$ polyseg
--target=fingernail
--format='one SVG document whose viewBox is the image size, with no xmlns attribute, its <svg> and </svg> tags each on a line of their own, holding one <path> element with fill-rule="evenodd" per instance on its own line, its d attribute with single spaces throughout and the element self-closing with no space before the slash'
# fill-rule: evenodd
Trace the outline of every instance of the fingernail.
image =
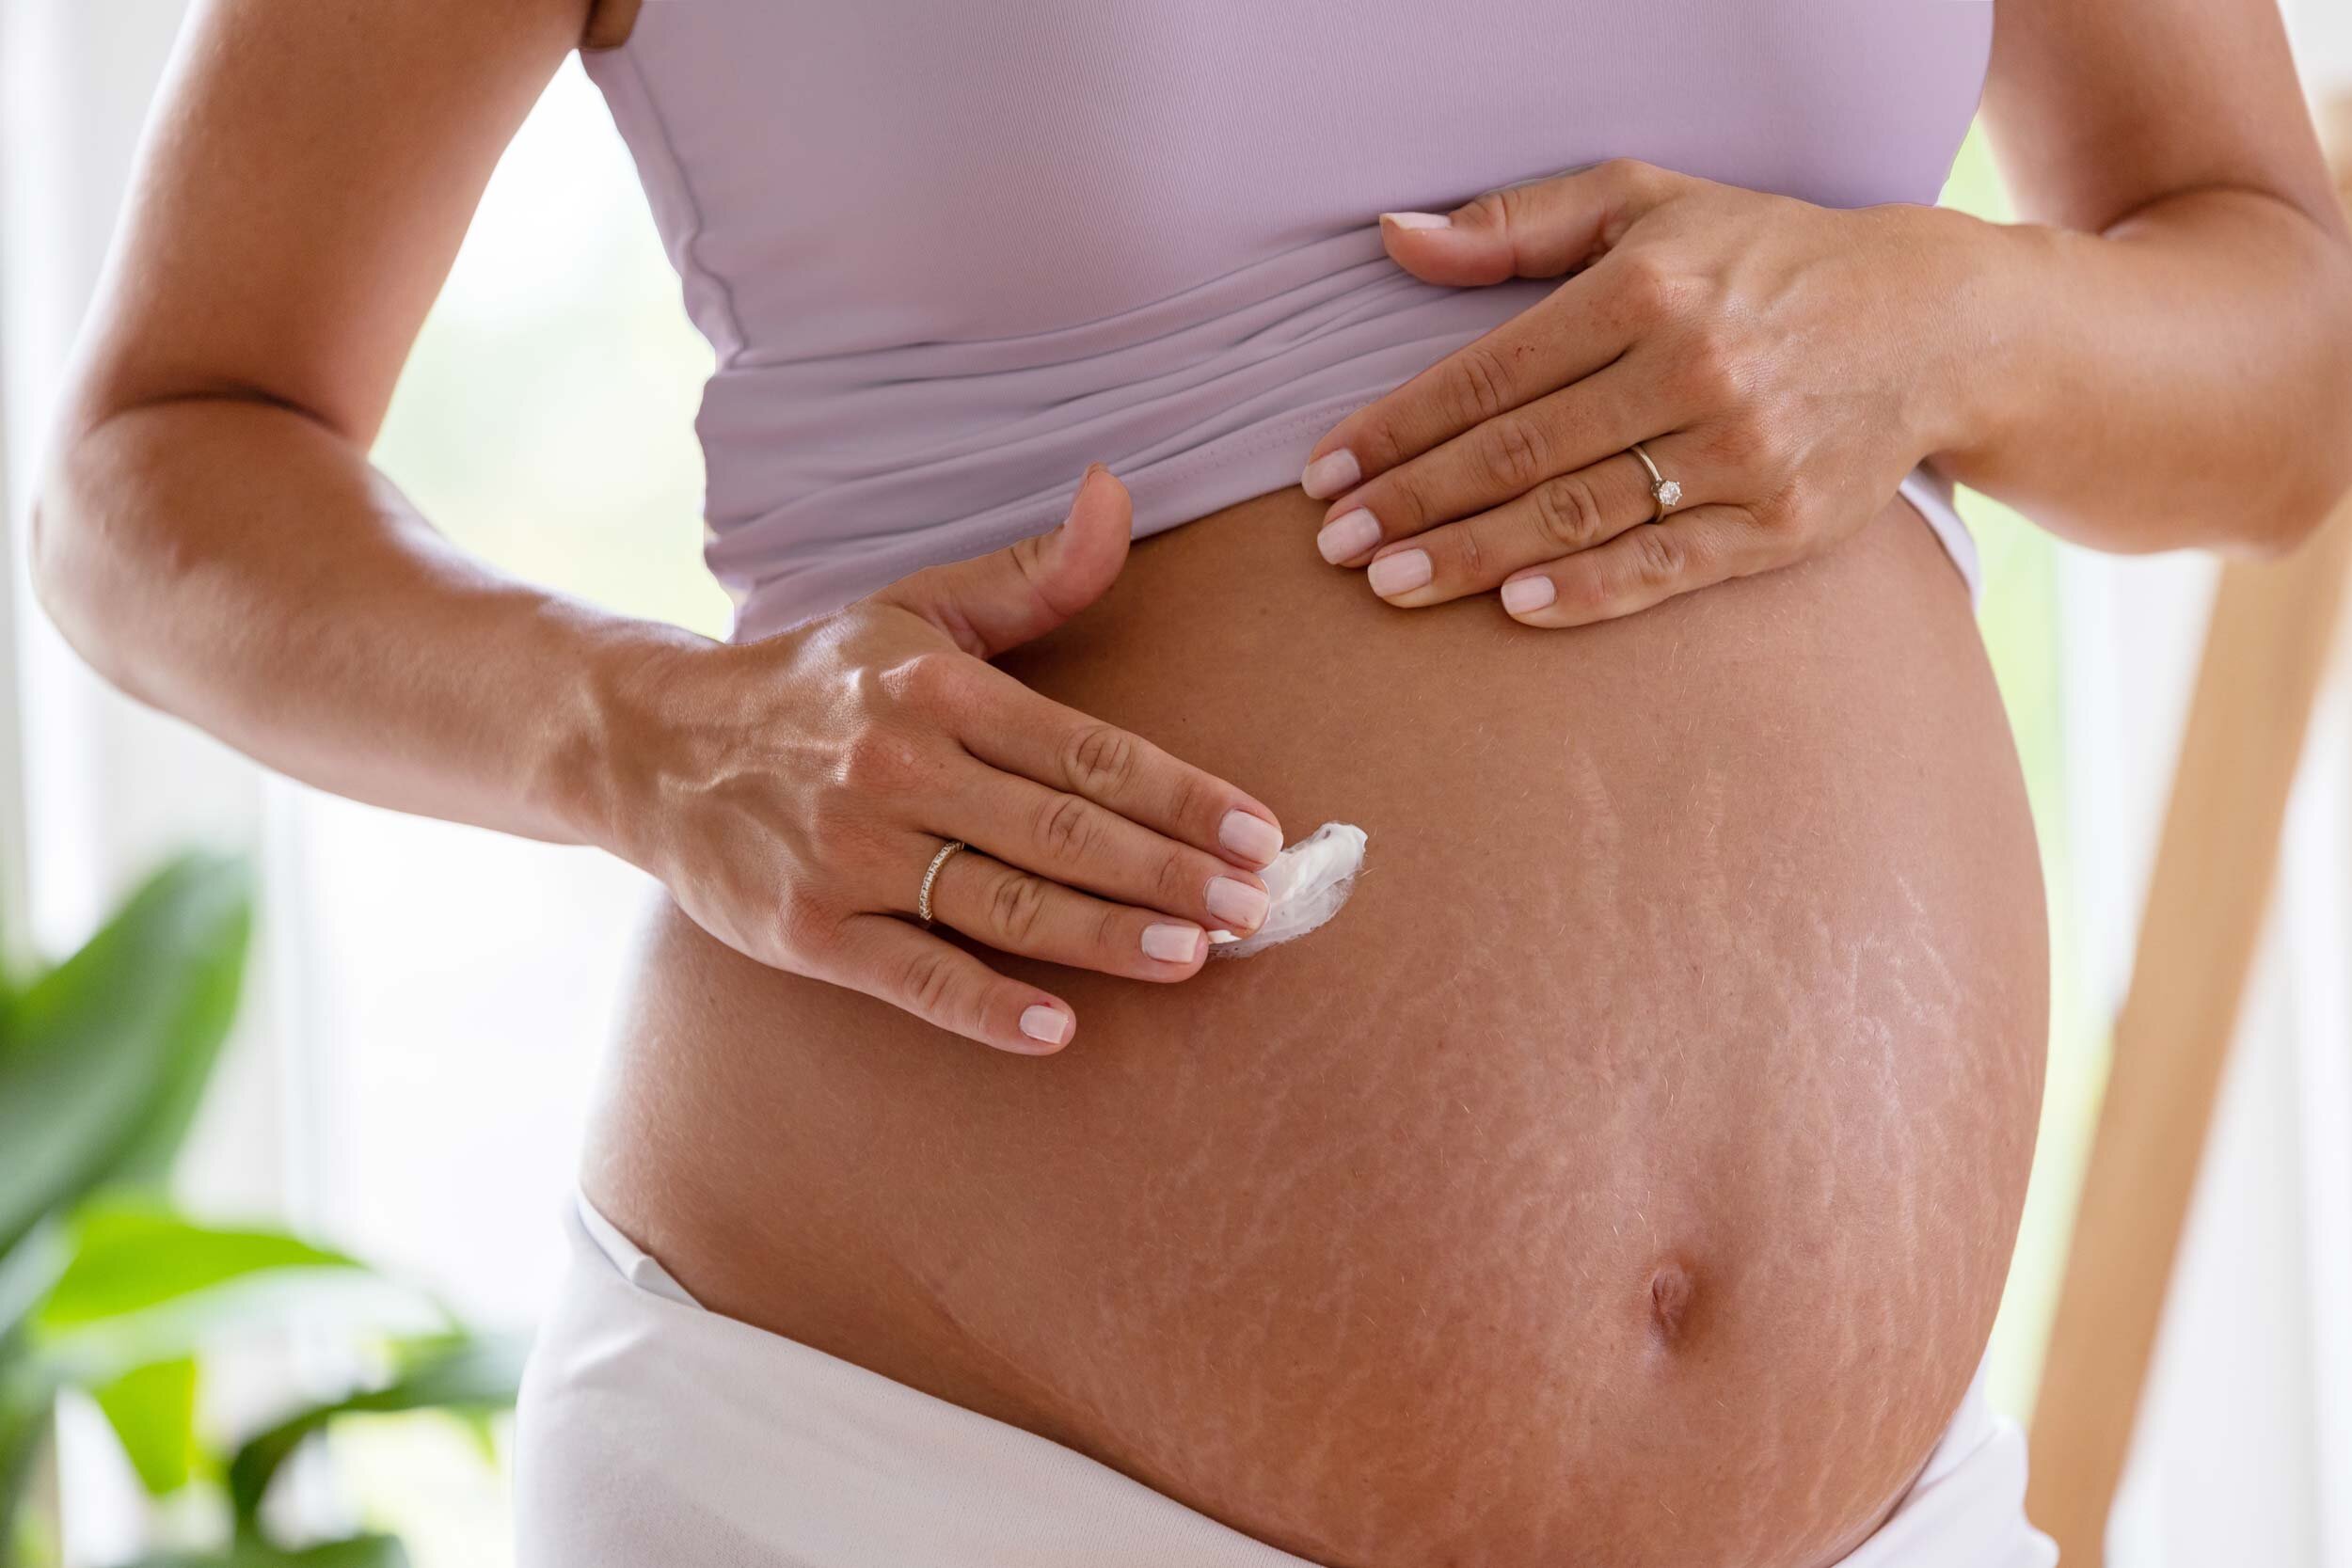
<svg viewBox="0 0 2352 1568">
<path fill-rule="evenodd" d="M 1431 561 L 1426 552 L 1420 549 L 1410 549 L 1375 559 L 1370 564 L 1368 571 L 1369 582 L 1375 594 L 1385 597 L 1412 591 L 1427 585 L 1432 578 Z"/>
<path fill-rule="evenodd" d="M 1360 477 L 1359 463 L 1351 450 L 1341 448 L 1310 462 L 1302 473 L 1301 487 L 1311 499 L 1329 499 L 1356 484 Z"/>
<path fill-rule="evenodd" d="M 1326 562 L 1337 564 L 1362 553 L 1380 543 L 1379 523 L 1369 511 L 1359 507 L 1343 514 L 1324 527 L 1317 535 L 1317 546 Z"/>
<path fill-rule="evenodd" d="M 1237 930 L 1251 930 L 1263 923 L 1269 907 L 1269 897 L 1266 892 L 1233 879 L 1220 877 L 1211 879 L 1205 898 L 1211 912 L 1230 928 Z"/>
<path fill-rule="evenodd" d="M 1546 577 L 1536 576 L 1506 581 L 1500 594 L 1505 609 L 1516 615 L 1540 609 L 1551 603 L 1556 595 L 1555 584 Z"/>
<path fill-rule="evenodd" d="M 1192 961 L 1198 954 L 1203 932 L 1195 926 L 1155 923 L 1146 927 L 1141 936 L 1141 947 L 1146 956 L 1165 962 L 1184 963 Z"/>
<path fill-rule="evenodd" d="M 1232 852 L 1259 864 L 1270 863 L 1282 849 L 1281 833 L 1278 827 L 1252 814 L 1235 808 L 1221 819 L 1218 833 L 1219 843 Z"/>
<path fill-rule="evenodd" d="M 1020 1018 L 1020 1026 L 1023 1034 L 1044 1044 L 1059 1045 L 1068 1037 L 1070 1022 L 1066 1016 L 1057 1009 L 1040 1005 L 1025 1008 Z"/>
<path fill-rule="evenodd" d="M 1416 230 L 1438 230 L 1451 228 L 1451 218 L 1444 214 L 1415 212 L 1398 212 L 1379 214 L 1382 220 L 1392 223 L 1402 229 Z"/>
</svg>

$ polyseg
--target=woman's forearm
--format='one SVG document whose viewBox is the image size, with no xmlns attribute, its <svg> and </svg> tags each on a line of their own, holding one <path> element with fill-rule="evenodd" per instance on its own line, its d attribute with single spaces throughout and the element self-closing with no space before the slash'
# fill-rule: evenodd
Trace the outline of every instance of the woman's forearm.
<svg viewBox="0 0 2352 1568">
<path fill-rule="evenodd" d="M 2315 216 L 2273 195 L 2240 189 L 2197 189 L 2152 202 L 2096 234 L 2038 225 L 1998 226 L 1947 212 L 1911 210 L 1940 260 L 1925 270 L 1936 280 L 1922 307 L 1937 466 L 1961 482 L 2016 506 L 2054 531 L 2102 550 L 2146 551 L 2196 545 L 2282 548 L 2309 533 L 2352 480 L 2352 245 L 2333 214 Z"/>
<path fill-rule="evenodd" d="M 607 772 L 629 673 L 650 653 L 697 640 L 672 628 L 609 615 L 500 576 L 445 542 L 370 465 L 351 441 L 300 412 L 248 397 L 179 398 L 126 408 L 91 425 L 63 449 L 35 508 L 35 574 L 44 602 L 75 648 L 120 688 L 303 782 L 367 802 L 559 842 L 606 842 L 614 809 Z"/>
<path fill-rule="evenodd" d="M 955 1033 L 1021 1054 L 1057 1051 L 1073 1037 L 1070 1005 L 928 929 L 933 922 L 1001 951 L 1156 983 L 1190 979 L 1205 963 L 1208 929 L 1254 932 L 1272 903 L 1263 876 L 1284 839 L 1263 804 L 1140 738 L 1030 692 L 987 659 L 1049 631 L 1106 591 L 1125 562 L 1133 514 L 1123 488 L 1099 465 L 1085 477 L 1063 525 L 986 556 L 921 570 L 840 610 L 756 643 L 721 645 L 663 626 L 610 616 L 498 577 L 442 541 L 365 462 L 356 443 L 308 416 L 246 396 L 139 404 L 91 422 L 65 450 L 36 513 L 38 578 L 51 613 L 103 675 L 280 770 L 353 799 L 549 840 L 599 845 L 650 872 L 706 930 L 756 960 L 866 991 Z"/>
</svg>

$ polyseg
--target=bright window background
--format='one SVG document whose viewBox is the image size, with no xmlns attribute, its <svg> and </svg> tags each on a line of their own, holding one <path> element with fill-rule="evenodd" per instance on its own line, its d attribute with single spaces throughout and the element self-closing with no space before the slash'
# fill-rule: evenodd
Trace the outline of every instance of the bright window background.
<svg viewBox="0 0 2352 1568">
<path fill-rule="evenodd" d="M 610 858 L 377 810 L 281 784 L 292 810 L 280 887 L 302 901 L 293 987 L 305 1028 L 324 1048 L 302 1053 L 311 1115 L 296 1122 L 321 1225 L 363 1255 L 422 1277 L 483 1322 L 530 1325 L 559 1276 L 564 1203 L 594 1078 L 629 969 L 634 927 L 653 895 L 651 881 Z M 702 465 L 691 423 L 711 355 L 688 323 L 626 149 L 596 90 L 575 62 L 564 68 L 507 152 L 403 378 L 375 455 L 379 465 L 453 539 L 514 573 L 618 610 L 723 634 L 729 607 L 700 562 Z M 420 1568 L 474 1568 L 509 1560 L 505 1485 L 443 1421 L 389 1421 L 342 1447 L 357 1505 L 405 1535 Z"/>
<path fill-rule="evenodd" d="M 561 1205 L 650 884 L 606 858 L 382 813 L 277 782 L 83 688 L 34 627 L 15 675 L 27 696 L 37 927 L 59 944 L 189 814 L 152 811 L 153 788 L 121 758 L 167 755 L 223 802 L 194 814 L 261 843 L 268 870 L 265 939 L 245 1055 L 230 1063 L 196 1149 L 195 1196 L 278 1206 L 357 1252 L 425 1281 L 487 1325 L 529 1325 L 558 1277 Z M 405 377 L 376 457 L 449 535 L 511 571 L 619 609 L 718 632 L 727 607 L 699 562 L 701 470 L 691 422 L 709 356 L 688 325 L 628 156 L 596 91 L 575 64 L 563 71 L 502 164 Z M 2352 1343 L 2275 1309 L 2282 1294 L 2304 1302 L 2352 1242 L 2352 1169 L 2343 1158 L 2352 1078 L 2326 1075 L 2345 1037 L 2345 742 L 2340 700 L 2319 754 L 2325 792 L 2298 802 L 2298 841 L 2320 850 L 2289 870 L 2283 898 L 2302 957 L 2274 947 L 2231 1085 L 2150 1412 L 2157 1433 L 2117 1544 L 2133 1568 L 2224 1559 L 2179 1549 L 2192 1504 L 2216 1529 L 2292 1513 L 2279 1550 L 2228 1559 L 2352 1568 L 2352 1520 L 2314 1468 L 2332 1456 L 2352 1466 Z M 1996 1402 L 2026 1410 L 2106 1059 L 2105 1021 L 2116 1001 L 2211 571 L 2194 560 L 2115 564 L 2061 548 L 1996 508 L 1964 499 L 1987 567 L 1982 623 L 2025 765 L 2048 874 L 2056 965 L 2050 1076 L 2033 1193 L 1994 1354 Z M 509 1560 L 504 1483 L 443 1423 L 393 1419 L 342 1442 L 342 1506 L 405 1535 L 420 1568 L 485 1568 Z M 76 290 L 25 280 L 24 257 L 80 276 L 95 256 L 18 243 L 14 326 L 56 319 Z M 115 167 L 152 71 L 144 55 L 94 125 L 91 168 Z M 2004 205 L 1981 144 L 1970 142 L 1947 196 L 1953 206 L 1997 216 Z M 149 55 L 178 0 L 107 0 Z M 0 22 L 34 9 L 67 17 L 80 0 L 0 0 Z M 2240 1420 L 2255 1388 L 2266 1393 L 2257 1441 Z M 2316 1370 L 2331 1373 L 2333 1393 L 2293 1395 Z M 2150 1476 L 2184 1482 L 2151 1503 Z"/>
<path fill-rule="evenodd" d="M 293 892 L 303 900 L 298 993 L 320 1040 L 315 1167 L 325 1219 L 373 1255 L 413 1264 L 459 1301 L 516 1322 L 531 1321 L 558 1259 L 557 1214 L 590 1080 L 628 971 L 632 922 L 652 884 L 608 857 L 398 815 L 291 786 Z M 626 152 L 596 90 L 574 63 L 554 83 L 504 160 L 396 395 L 376 455 L 380 467 L 454 540 L 514 573 L 626 611 L 722 632 L 727 604 L 699 563 L 702 468 L 691 425 L 709 355 L 689 326 Z"/>
</svg>

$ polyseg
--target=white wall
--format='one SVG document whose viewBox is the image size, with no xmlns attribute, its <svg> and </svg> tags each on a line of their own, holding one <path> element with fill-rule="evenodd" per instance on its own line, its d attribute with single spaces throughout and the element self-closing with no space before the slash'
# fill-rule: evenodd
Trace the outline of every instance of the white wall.
<svg viewBox="0 0 2352 1568">
<path fill-rule="evenodd" d="M 2316 95 L 2337 94 L 2352 89 L 2352 5 L 2344 0 L 2286 0 L 2284 10 L 2297 60 L 2307 83 Z"/>
</svg>

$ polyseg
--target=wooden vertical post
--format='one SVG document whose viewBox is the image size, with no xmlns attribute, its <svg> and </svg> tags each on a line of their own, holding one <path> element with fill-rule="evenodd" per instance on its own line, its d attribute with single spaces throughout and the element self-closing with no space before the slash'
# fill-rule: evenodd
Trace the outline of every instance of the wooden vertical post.
<svg viewBox="0 0 2352 1568">
<path fill-rule="evenodd" d="M 2081 1198 L 2032 1425 L 2028 1515 L 2058 1543 L 2065 1568 L 2098 1568 L 2222 1073 L 2274 879 L 2285 809 L 2336 629 L 2347 570 L 2352 570 L 2352 500 L 2346 500 L 2313 542 L 2281 562 L 2224 566 L 2155 863 L 2127 996 L 2115 1026 L 2110 1074 Z M 2340 104 L 2337 123 L 2352 128 L 2352 104 Z"/>
</svg>

